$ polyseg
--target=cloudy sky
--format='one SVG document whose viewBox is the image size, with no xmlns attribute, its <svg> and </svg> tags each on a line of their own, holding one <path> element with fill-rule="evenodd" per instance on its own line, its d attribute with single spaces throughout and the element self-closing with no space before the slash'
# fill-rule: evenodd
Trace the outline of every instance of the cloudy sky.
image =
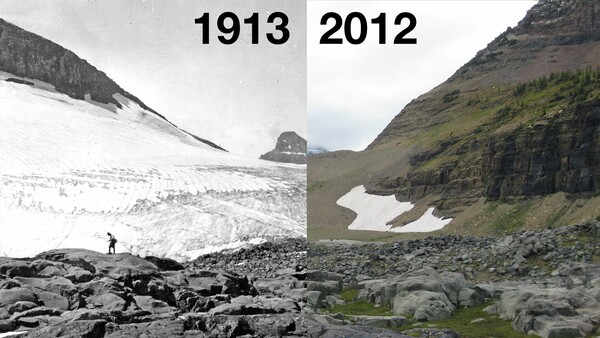
<svg viewBox="0 0 600 338">
<path fill-rule="evenodd" d="M 47 38 L 71 50 L 104 72 L 122 87 L 180 127 L 220 145 L 234 153 L 257 157 L 273 148 L 277 137 L 281 132 L 291 130 L 306 138 L 306 3 L 298 0 L 254 0 L 232 1 L 192 0 L 169 1 L 163 0 L 128 1 L 114 0 L 91 1 L 73 0 L 1 0 L 0 5 L 0 17 L 25 29 Z M 250 29 L 243 25 L 239 41 L 232 45 L 221 45 L 216 38 L 216 17 L 224 11 L 234 12 L 242 20 L 255 12 L 259 13 L 260 40 L 258 45 L 250 44 Z M 283 11 L 290 19 L 289 28 L 291 35 L 288 42 L 278 46 L 267 43 L 263 34 L 275 31 L 265 21 L 272 11 Z M 205 12 L 209 12 L 213 21 L 210 44 L 201 44 L 201 28 L 193 22 Z"/>
<path fill-rule="evenodd" d="M 350 149 L 363 150 L 408 102 L 444 81 L 509 26 L 514 27 L 536 1 L 324 1 L 308 0 L 308 138 L 309 146 L 323 146 L 330 150 Z M 391 24 L 398 13 L 411 12 L 417 19 L 417 27 L 406 36 L 417 38 L 417 45 L 378 45 L 377 40 L 377 29 L 369 24 L 365 44 L 320 45 L 319 41 L 323 33 L 333 25 L 332 21 L 326 26 L 320 26 L 320 20 L 325 12 L 337 12 L 344 18 L 352 11 L 363 13 L 369 22 L 381 13 L 387 13 L 387 38 L 389 43 L 399 30 Z M 341 30 L 334 37 L 342 37 Z M 359 31 L 353 31 L 356 37 Z"/>
</svg>

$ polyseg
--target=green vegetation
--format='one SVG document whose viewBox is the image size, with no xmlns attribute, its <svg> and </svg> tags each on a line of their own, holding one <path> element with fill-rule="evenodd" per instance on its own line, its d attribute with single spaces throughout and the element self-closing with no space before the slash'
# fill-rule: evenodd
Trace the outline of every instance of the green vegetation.
<svg viewBox="0 0 600 338">
<path fill-rule="evenodd" d="M 492 222 L 493 228 L 499 234 L 504 234 L 513 232 L 518 230 L 524 226 L 525 222 L 525 217 L 529 210 L 531 206 L 531 201 L 523 201 L 517 203 L 507 212 L 502 214 L 498 217 Z"/>
<path fill-rule="evenodd" d="M 312 183 L 307 186 L 307 192 L 309 193 L 316 190 L 321 188 L 324 186 L 324 182 L 322 181 L 317 181 L 313 183 Z"/>
<path fill-rule="evenodd" d="M 482 311 L 483 308 L 492 304 L 491 302 L 475 307 L 457 310 L 450 319 L 430 322 L 428 324 L 441 328 L 449 328 L 458 332 L 462 338 L 486 338 L 492 336 L 496 338 L 518 338 L 533 337 L 523 333 L 518 332 L 512 329 L 510 321 L 503 320 L 495 316 Z M 485 320 L 477 323 L 472 323 L 472 321 L 482 317 Z"/>
<path fill-rule="evenodd" d="M 391 328 L 397 331 L 406 331 L 417 325 L 421 327 L 427 327 L 448 328 L 457 331 L 463 337 L 469 338 L 490 337 L 490 332 L 497 338 L 513 338 L 532 337 L 525 334 L 513 330 L 510 321 L 503 320 L 495 316 L 482 311 L 485 307 L 494 304 L 492 301 L 476 307 L 462 309 L 458 309 L 450 319 L 438 321 L 426 322 L 421 323 L 410 319 L 407 326 Z M 346 304 L 327 309 L 327 313 L 342 313 L 346 315 L 393 316 L 391 308 L 384 306 L 377 307 L 365 300 L 358 300 L 359 289 L 344 289 L 340 295 Z M 483 317 L 483 321 L 473 323 L 472 321 Z"/>
<path fill-rule="evenodd" d="M 342 305 L 337 305 L 332 308 L 327 309 L 327 312 L 332 313 L 342 313 L 346 315 L 358 315 L 381 316 L 392 316 L 391 308 L 384 306 L 377 306 L 365 300 L 360 300 L 357 298 L 360 290 L 351 288 L 352 289 L 344 289 L 340 294 L 341 299 L 347 303 Z"/>
<path fill-rule="evenodd" d="M 413 144 L 418 144 L 436 154 L 412 170 L 426 170 L 435 169 L 442 165 L 453 163 L 471 163 L 477 156 L 465 149 L 472 149 L 475 142 L 488 138 L 495 133 L 503 133 L 530 127 L 541 121 L 546 121 L 563 112 L 568 113 L 569 107 L 600 98 L 600 67 L 594 70 L 590 67 L 574 72 L 569 71 L 554 73 L 524 83 L 482 89 L 463 93 L 457 89 L 444 94 L 442 98 L 443 102 L 453 102 L 453 106 L 446 111 L 452 117 L 439 124 L 434 126 L 412 138 Z M 455 138 L 459 141 L 448 147 L 443 147 L 449 137 Z"/>
<path fill-rule="evenodd" d="M 565 215 L 567 211 L 570 207 L 570 205 L 564 205 L 558 209 L 553 213 L 549 216 L 546 223 L 548 227 L 555 227 L 563 225 L 567 225 L 565 224 L 559 223 L 560 218 Z"/>
<path fill-rule="evenodd" d="M 453 101 L 457 99 L 460 92 L 459 88 L 448 93 L 443 96 L 443 102 L 447 103 Z"/>
</svg>

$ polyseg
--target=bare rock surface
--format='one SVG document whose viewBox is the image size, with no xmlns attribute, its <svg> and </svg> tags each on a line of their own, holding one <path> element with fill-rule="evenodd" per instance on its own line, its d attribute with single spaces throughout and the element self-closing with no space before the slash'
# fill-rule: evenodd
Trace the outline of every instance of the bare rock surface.
<svg viewBox="0 0 600 338">
<path fill-rule="evenodd" d="M 311 244 L 309 252 L 309 266 L 320 266 L 324 271 L 308 271 L 307 307 L 318 312 L 344 302 L 341 298 L 341 289 L 359 289 L 358 300 L 370 302 L 375 306 L 385 306 L 396 315 L 424 322 L 448 319 L 461 308 L 472 307 L 491 302 L 484 311 L 508 321 L 514 330 L 544 337 L 591 337 L 600 327 L 600 221 L 591 221 L 586 223 L 537 231 L 524 231 L 498 238 L 449 236 L 429 237 L 424 239 L 389 243 L 363 243 Z M 377 325 L 376 317 L 366 320 L 340 314 L 339 318 L 328 318 L 335 325 L 351 324 Z M 428 333 L 407 330 L 406 321 L 386 324 L 404 333 L 425 337 Z M 445 334 L 435 328 L 435 334 Z"/>
<path fill-rule="evenodd" d="M 0 333 L 25 333 L 29 337 L 110 337 L 235 337 L 244 335 L 258 337 L 306 336 L 309 328 L 303 321 L 308 315 L 304 311 L 306 284 L 306 243 L 301 239 L 291 239 L 200 257 L 194 262 L 180 263 L 155 257 L 146 259 L 128 254 L 109 255 L 82 249 L 61 249 L 44 252 L 31 259 L 0 258 Z M 242 271 L 236 271 L 235 267 L 240 267 Z M 211 260 L 217 255 L 218 261 Z"/>
<path fill-rule="evenodd" d="M 307 162 L 306 158 L 307 150 L 307 141 L 296 133 L 291 131 L 287 131 L 282 133 L 278 138 L 274 149 L 260 156 L 260 159 L 263 159 L 278 162 L 301 164 L 306 164 Z"/>
</svg>

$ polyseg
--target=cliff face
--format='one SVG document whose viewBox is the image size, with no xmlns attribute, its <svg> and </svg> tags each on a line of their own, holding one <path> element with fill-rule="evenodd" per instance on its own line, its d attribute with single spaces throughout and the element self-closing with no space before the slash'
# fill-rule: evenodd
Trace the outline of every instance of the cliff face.
<svg viewBox="0 0 600 338">
<path fill-rule="evenodd" d="M 574 194 L 589 193 L 600 193 L 600 101 L 596 100 L 572 107 L 552 117 L 541 120 L 532 125 L 468 143 L 465 148 L 453 150 L 452 154 L 463 152 L 473 155 L 465 161 L 456 161 L 431 169 L 409 171 L 406 176 L 392 178 L 388 177 L 375 179 L 370 183 L 371 191 L 382 193 L 395 193 L 399 200 L 417 200 L 430 195 L 439 195 L 438 206 L 445 209 L 472 203 L 482 196 L 490 200 L 499 200 L 507 201 L 519 196 L 537 196 L 563 192 Z M 436 157 L 425 152 L 411 158 L 412 168 L 420 168 L 423 163 Z"/>
<path fill-rule="evenodd" d="M 307 141 L 292 131 L 284 132 L 278 137 L 275 149 L 260 156 L 260 159 L 268 160 L 278 162 L 301 164 L 306 164 Z"/>
<path fill-rule="evenodd" d="M 550 194 L 560 191 L 571 193 L 600 193 L 600 101 L 596 100 L 576 106 L 546 121 L 539 122 L 530 128 L 520 130 L 515 133 L 488 140 L 484 146 L 481 166 L 482 170 L 481 175 L 485 183 L 485 196 L 491 199 L 500 198 L 504 196 L 525 196 Z"/>
<path fill-rule="evenodd" d="M 120 107 L 118 102 L 113 98 L 113 94 L 119 93 L 141 105 L 139 99 L 133 99 L 132 95 L 127 93 L 105 74 L 77 56 L 72 52 L 44 38 L 20 28 L 0 19 L 0 69 L 14 75 L 43 81 L 54 85 L 57 91 L 66 94 L 75 99 L 84 99 L 85 94 L 90 94 L 92 100 L 103 103 L 112 103 Z"/>
</svg>

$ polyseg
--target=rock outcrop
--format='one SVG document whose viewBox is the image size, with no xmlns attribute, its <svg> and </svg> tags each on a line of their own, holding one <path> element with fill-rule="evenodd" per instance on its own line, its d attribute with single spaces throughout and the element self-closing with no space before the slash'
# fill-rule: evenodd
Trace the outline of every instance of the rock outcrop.
<svg viewBox="0 0 600 338">
<path fill-rule="evenodd" d="M 308 320 L 303 312 L 306 270 L 304 271 L 306 250 L 300 242 L 284 241 L 250 250 L 255 254 L 241 262 L 239 255 L 223 253 L 219 256 L 221 267 L 251 263 L 256 272 L 250 277 L 232 270 L 212 269 L 201 265 L 202 260 L 191 263 L 177 264 L 154 257 L 149 260 L 128 254 L 108 255 L 81 249 L 60 249 L 42 253 L 31 259 L 0 258 L 0 332 L 26 332 L 28 337 L 58 337 L 67 332 L 74 337 L 130 337 L 134 336 L 157 337 L 187 336 L 226 337 L 249 335 L 257 337 L 306 336 L 308 329 L 303 323 Z M 279 265 L 269 265 L 271 259 Z M 293 256 L 297 261 L 285 260 Z M 261 275 L 274 276 L 267 279 Z"/>
<path fill-rule="evenodd" d="M 290 131 L 282 133 L 278 138 L 276 144 L 275 149 L 260 156 L 260 159 L 268 160 L 278 162 L 301 164 L 306 164 L 307 141 L 294 132 Z"/>
<path fill-rule="evenodd" d="M 134 101 L 144 108 L 157 114 L 132 95 L 128 93 L 119 86 L 104 73 L 80 58 L 72 52 L 44 38 L 20 28 L 0 19 L 0 70 L 19 76 L 31 79 L 36 79 L 53 85 L 57 91 L 68 95 L 73 98 L 83 100 L 88 93 L 92 100 L 103 103 L 111 103 L 120 108 L 120 104 L 112 95 L 120 94 Z"/>
<path fill-rule="evenodd" d="M 341 299 L 342 290 L 359 290 L 355 301 L 367 301 L 377 307 L 385 307 L 393 314 L 384 323 L 378 317 L 358 318 L 350 314 L 335 314 L 328 321 L 339 324 L 354 325 L 361 323 L 376 326 L 381 323 L 407 334 L 418 333 L 408 330 L 416 321 L 428 322 L 447 319 L 462 309 L 488 304 L 482 311 L 499 317 L 515 330 L 544 337 L 587 337 L 600 328 L 600 241 L 600 221 L 540 231 L 525 231 L 496 239 L 490 238 L 444 236 L 408 241 L 388 243 L 370 243 L 324 242 L 309 246 L 309 266 L 319 266 L 320 271 L 308 270 L 306 301 L 307 307 L 328 312 L 333 307 L 347 302 L 348 298 Z M 469 332 L 457 332 L 461 335 L 469 336 Z M 436 329 L 444 329 L 435 323 Z"/>
<path fill-rule="evenodd" d="M 446 208 L 474 201 L 483 196 L 490 200 L 507 200 L 521 196 L 541 196 L 561 192 L 576 194 L 583 193 L 596 194 L 600 192 L 600 101 L 595 100 L 587 103 L 566 108 L 554 116 L 546 118 L 532 125 L 471 142 L 465 146 L 481 155 L 467 162 L 455 162 L 433 169 L 409 171 L 405 177 L 371 180 L 371 185 L 393 191 L 399 200 L 417 200 L 433 194 L 439 195 L 440 207 Z M 434 158 L 438 154 L 424 153 L 413 157 L 412 161 L 415 167 Z M 446 149 L 438 149 L 441 154 Z"/>
</svg>

